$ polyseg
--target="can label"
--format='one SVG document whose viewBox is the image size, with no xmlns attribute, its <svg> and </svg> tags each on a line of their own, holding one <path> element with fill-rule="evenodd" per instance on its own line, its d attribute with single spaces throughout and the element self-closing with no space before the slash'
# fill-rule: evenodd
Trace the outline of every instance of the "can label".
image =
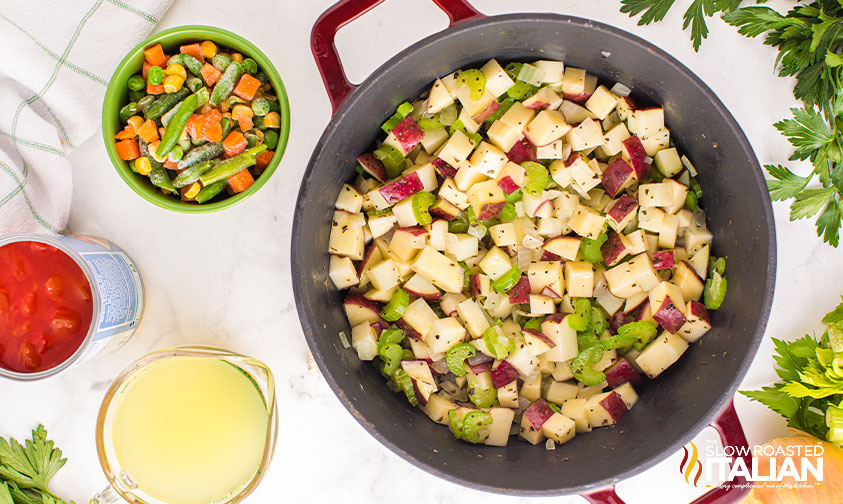
<svg viewBox="0 0 843 504">
<path fill-rule="evenodd" d="M 81 235 L 53 237 L 63 245 L 77 253 L 91 269 L 96 285 L 92 286 L 100 295 L 100 310 L 95 332 L 89 345 L 76 362 L 83 362 L 100 355 L 114 351 L 124 345 L 133 334 L 143 312 L 144 302 L 143 286 L 137 268 L 131 258 L 118 247 L 105 239 Z"/>
</svg>

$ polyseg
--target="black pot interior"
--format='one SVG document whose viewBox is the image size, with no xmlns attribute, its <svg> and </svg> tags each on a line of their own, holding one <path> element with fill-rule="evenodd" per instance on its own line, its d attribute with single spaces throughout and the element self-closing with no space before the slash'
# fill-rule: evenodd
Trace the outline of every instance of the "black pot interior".
<svg viewBox="0 0 843 504">
<path fill-rule="evenodd" d="M 754 355 L 766 324 L 774 281 L 775 243 L 770 202 L 757 161 L 742 132 L 717 98 L 690 71 L 658 49 L 632 35 L 598 23 L 564 16 L 527 14 L 491 17 L 434 35 L 398 55 L 375 72 L 346 102 L 322 136 L 301 185 L 293 237 L 293 279 L 298 308 L 306 338 L 323 373 L 343 403 L 367 430 L 402 457 L 436 475 L 477 488 L 511 494 L 568 494 L 614 482 L 644 469 L 676 450 L 696 433 L 728 402 Z M 560 59 L 567 65 L 581 67 L 610 82 L 619 81 L 634 89 L 633 95 L 663 104 L 672 139 L 697 167 L 710 227 L 715 236 L 713 254 L 727 256 L 728 295 L 722 308 L 713 315 L 714 329 L 655 381 L 639 388 L 640 400 L 618 427 L 597 429 L 551 451 L 511 438 L 508 448 L 477 446 L 455 441 L 446 427 L 432 423 L 421 411 L 410 407 L 405 398 L 390 392 L 372 364 L 360 362 L 353 349 L 343 349 L 337 333 L 351 334 L 341 306 L 342 297 L 327 278 L 329 223 L 340 184 L 354 178 L 355 157 L 372 145 L 381 125 L 401 101 L 416 98 L 435 78 L 459 68 L 482 63 L 493 57 L 500 60 Z"/>
</svg>

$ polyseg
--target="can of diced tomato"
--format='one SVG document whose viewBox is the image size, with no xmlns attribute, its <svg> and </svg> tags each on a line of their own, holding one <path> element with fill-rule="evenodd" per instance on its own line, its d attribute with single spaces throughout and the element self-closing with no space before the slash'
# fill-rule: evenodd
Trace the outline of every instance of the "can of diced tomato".
<svg viewBox="0 0 843 504">
<path fill-rule="evenodd" d="M 122 249 L 105 239 L 87 236 L 16 234 L 0 238 L 0 376 L 26 381 L 51 376 L 71 366 L 114 351 L 124 345 L 134 333 L 142 316 L 144 307 L 144 287 L 135 263 Z"/>
</svg>

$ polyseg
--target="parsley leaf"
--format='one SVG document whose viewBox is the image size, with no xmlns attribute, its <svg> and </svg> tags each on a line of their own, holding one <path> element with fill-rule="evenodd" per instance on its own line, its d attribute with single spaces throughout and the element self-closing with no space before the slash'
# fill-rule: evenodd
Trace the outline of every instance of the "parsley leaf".
<svg viewBox="0 0 843 504">
<path fill-rule="evenodd" d="M 773 126 L 783 134 L 796 149 L 790 160 L 802 160 L 809 159 L 813 162 L 821 162 L 827 160 L 824 150 L 830 142 L 834 142 L 836 138 L 823 117 L 815 109 L 799 108 L 792 108 L 793 119 L 786 119 L 776 122 Z"/>
<path fill-rule="evenodd" d="M 32 437 L 22 445 L 12 437 L 8 440 L 0 437 L 0 504 L 6 504 L 6 493 L 14 504 L 61 504 L 65 502 L 51 493 L 48 488 L 49 482 L 67 461 L 59 449 L 55 447 L 53 441 L 47 439 L 47 430 L 40 424 L 32 433 Z"/>
<path fill-rule="evenodd" d="M 764 167 L 773 179 L 768 179 L 767 184 L 771 198 L 775 201 L 780 201 L 792 198 L 803 190 L 809 181 L 810 177 L 802 177 L 795 174 L 785 167 L 781 165 L 774 166 L 772 165 L 765 165 Z"/>
<path fill-rule="evenodd" d="M 833 196 L 835 192 L 835 188 L 818 188 L 814 189 L 806 189 L 795 196 L 795 200 L 791 207 L 790 220 L 795 220 L 810 217 L 816 215 Z"/>
<path fill-rule="evenodd" d="M 841 302 L 833 311 L 826 314 L 822 320 L 823 323 L 830 324 L 839 322 L 843 321 L 843 302 Z M 843 299 L 843 296 L 840 297 Z"/>
<path fill-rule="evenodd" d="M 822 237 L 824 242 L 828 243 L 834 247 L 837 247 L 839 243 L 839 233 L 841 222 L 841 216 L 840 207 L 835 198 L 831 198 L 825 209 L 816 222 L 818 236 Z"/>
<path fill-rule="evenodd" d="M 690 26 L 691 38 L 694 49 L 698 51 L 703 39 L 707 38 L 709 31 L 705 20 L 720 12 L 726 13 L 735 11 L 739 7 L 743 0 L 693 0 L 683 16 L 683 29 L 687 30 Z M 673 5 L 676 0 L 621 0 L 621 12 L 626 13 L 631 17 L 641 14 L 638 24 L 645 25 L 655 22 L 662 21 Z"/>
<path fill-rule="evenodd" d="M 633 17 L 644 11 L 637 25 L 646 25 L 655 22 L 662 21 L 667 13 L 676 0 L 622 0 L 620 12 L 627 13 Z"/>
</svg>

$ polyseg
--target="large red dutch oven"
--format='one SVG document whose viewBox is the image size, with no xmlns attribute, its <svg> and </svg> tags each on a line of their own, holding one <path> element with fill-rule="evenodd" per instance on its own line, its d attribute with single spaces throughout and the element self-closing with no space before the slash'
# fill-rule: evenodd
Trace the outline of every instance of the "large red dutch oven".
<svg viewBox="0 0 843 504">
<path fill-rule="evenodd" d="M 347 82 L 334 45 L 335 32 L 383 0 L 341 0 L 318 18 L 312 34 L 312 48 L 334 109 L 334 116 L 317 145 L 302 182 L 296 208 L 292 242 L 293 285 L 303 330 L 318 366 L 341 402 L 368 432 L 401 457 L 434 475 L 477 489 L 516 495 L 552 495 L 581 493 L 592 502 L 620 503 L 612 485 L 648 468 L 674 452 L 710 423 L 727 445 L 747 445 L 730 399 L 751 363 L 764 332 L 773 294 L 776 254 L 771 204 L 759 164 L 742 130 L 718 98 L 697 76 L 661 49 L 624 31 L 588 20 L 553 14 L 520 14 L 485 17 L 463 0 L 432 0 L 450 17 L 450 27 L 421 41 L 386 62 L 358 87 Z M 722 308 L 713 314 L 714 329 L 656 380 L 640 388 L 640 400 L 618 427 L 598 429 L 551 451 L 514 440 L 505 448 L 475 446 L 455 440 L 446 428 L 433 422 L 387 388 L 381 375 L 370 363 L 360 362 L 353 350 L 343 348 L 337 333 L 350 330 L 341 305 L 342 297 L 328 280 L 328 243 L 334 200 L 342 184 L 355 176 L 356 157 L 372 145 L 382 123 L 402 101 L 415 99 L 436 77 L 467 66 L 481 64 L 493 57 L 500 60 L 558 59 L 634 89 L 633 95 L 663 104 L 673 139 L 697 166 L 710 228 L 715 236 L 713 253 L 727 256 L 729 291 Z M 734 502 L 744 491 L 718 488 L 696 502 Z"/>
</svg>

